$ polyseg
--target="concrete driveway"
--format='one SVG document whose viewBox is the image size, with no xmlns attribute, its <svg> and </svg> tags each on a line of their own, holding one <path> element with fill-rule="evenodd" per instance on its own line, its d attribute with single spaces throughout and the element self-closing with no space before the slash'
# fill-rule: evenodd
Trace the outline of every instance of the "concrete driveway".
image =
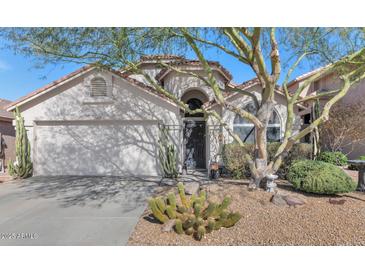
<svg viewBox="0 0 365 274">
<path fill-rule="evenodd" d="M 158 184 L 151 180 L 128 180 L 116 177 L 68 177 L 34 177 L 29 179 L 16 181 L 0 184 L 0 245 L 125 245 L 133 229 L 146 206 L 146 199 L 152 195 Z"/>
</svg>

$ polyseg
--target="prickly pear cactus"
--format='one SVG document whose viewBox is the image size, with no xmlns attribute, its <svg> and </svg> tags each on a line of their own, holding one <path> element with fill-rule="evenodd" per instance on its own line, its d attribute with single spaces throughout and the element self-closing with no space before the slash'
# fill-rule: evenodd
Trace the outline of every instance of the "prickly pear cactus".
<svg viewBox="0 0 365 274">
<path fill-rule="evenodd" d="M 207 202 L 207 195 L 205 191 L 200 191 L 199 195 L 193 195 L 189 197 L 185 194 L 184 184 L 180 183 L 177 186 L 177 196 L 172 191 L 165 197 L 157 197 L 149 200 L 149 207 L 153 215 L 159 222 L 164 223 L 169 220 L 175 220 L 175 224 L 174 229 L 177 234 L 182 235 L 180 234 L 192 235 L 195 239 L 199 241 L 203 239 L 207 233 L 211 233 L 212 231 L 221 229 L 222 227 L 227 228 L 234 226 L 238 222 L 241 217 L 239 213 L 234 213 L 227 210 L 232 200 L 226 196 L 220 204 L 209 202 Z"/>
<path fill-rule="evenodd" d="M 30 144 L 28 139 L 26 130 L 24 124 L 24 119 L 21 115 L 17 107 L 15 112 L 16 124 L 16 160 L 13 162 L 9 162 L 9 174 L 15 178 L 27 178 L 32 176 L 33 170 L 33 166 L 31 158 L 31 151 Z"/>
</svg>

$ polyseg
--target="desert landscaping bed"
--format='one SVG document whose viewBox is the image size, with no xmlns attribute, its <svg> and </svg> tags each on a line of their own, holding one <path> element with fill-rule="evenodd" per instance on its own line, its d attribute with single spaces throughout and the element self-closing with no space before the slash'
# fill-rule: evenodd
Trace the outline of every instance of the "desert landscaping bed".
<svg viewBox="0 0 365 274">
<path fill-rule="evenodd" d="M 129 240 L 128 245 L 365 245 L 365 194 L 357 192 L 350 193 L 345 195 L 331 196 L 313 195 L 296 192 L 285 182 L 279 183 L 279 194 L 301 198 L 306 203 L 301 206 L 278 206 L 269 201 L 273 195 L 262 190 L 249 191 L 247 184 L 231 182 L 204 185 L 207 190 L 208 200 L 220 200 L 227 195 L 231 196 L 233 200 L 230 209 L 238 212 L 243 216 L 234 227 L 221 229 L 208 234 L 200 241 L 194 240 L 191 236 L 183 235 L 178 235 L 174 232 L 161 232 L 162 225 L 158 223 L 152 218 L 148 209 L 142 215 Z M 337 204 L 329 203 L 333 202 L 345 200 L 344 204 Z M 161 188 L 161 192 L 171 191 L 167 188 Z"/>
</svg>

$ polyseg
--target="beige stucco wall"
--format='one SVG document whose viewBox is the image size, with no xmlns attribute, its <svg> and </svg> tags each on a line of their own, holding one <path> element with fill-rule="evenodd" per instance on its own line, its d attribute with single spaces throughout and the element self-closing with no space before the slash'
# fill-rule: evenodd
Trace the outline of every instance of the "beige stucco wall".
<svg viewBox="0 0 365 274">
<path fill-rule="evenodd" d="M 157 145 L 158 133 L 158 124 L 179 124 L 179 109 L 174 105 L 165 101 L 156 95 L 151 94 L 108 72 L 99 72 L 94 70 L 51 91 L 22 106 L 20 110 L 24 117 L 32 147 L 32 152 L 35 163 L 35 175 L 41 175 L 51 173 L 55 175 L 63 174 L 78 175 L 92 175 L 89 163 L 77 171 L 66 162 L 67 153 L 55 149 L 61 147 L 65 148 L 68 139 L 72 137 L 74 141 L 69 141 L 71 149 L 68 155 L 76 149 L 80 150 L 72 155 L 80 155 L 80 159 L 97 159 L 104 158 L 103 163 L 95 175 L 101 174 L 112 175 L 160 175 L 159 165 L 156 161 L 158 157 Z M 107 82 L 109 98 L 90 98 L 90 80 L 97 76 L 102 76 Z M 64 158 L 64 167 L 58 173 L 56 168 L 63 167 L 56 158 L 46 157 L 56 150 L 60 158 Z M 108 148 L 113 146 L 116 151 L 117 146 L 123 147 L 124 153 L 117 151 L 113 154 Z M 119 167 L 113 169 L 106 164 L 107 158 Z M 73 121 L 73 124 L 65 126 L 63 121 Z M 83 123 L 93 121 L 92 125 L 85 127 Z M 113 123 L 109 127 L 101 126 Z M 81 143 L 76 147 L 75 142 Z M 128 164 L 130 168 L 124 169 Z M 77 161 L 73 159 L 76 166 Z M 93 147 L 92 152 L 89 147 Z M 131 164 L 139 162 L 133 166 Z"/>
<path fill-rule="evenodd" d="M 166 89 L 172 93 L 178 98 L 181 98 L 185 92 L 196 89 L 201 91 L 210 99 L 208 100 L 213 100 L 214 97 L 212 89 L 206 85 L 204 81 L 198 78 L 191 76 L 178 74 L 174 72 L 170 72 L 164 79 L 164 84 Z M 224 81 L 222 76 L 215 71 L 214 74 L 220 87 L 224 89 Z M 193 69 L 192 73 L 193 72 L 201 76 L 206 77 L 206 74 L 200 71 L 194 71 Z"/>
</svg>

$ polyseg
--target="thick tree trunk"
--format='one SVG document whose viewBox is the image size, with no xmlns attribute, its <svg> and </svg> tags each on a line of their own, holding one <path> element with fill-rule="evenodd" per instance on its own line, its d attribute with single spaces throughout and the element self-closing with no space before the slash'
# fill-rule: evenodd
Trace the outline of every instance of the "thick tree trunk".
<svg viewBox="0 0 365 274">
<path fill-rule="evenodd" d="M 264 104 L 263 103 L 257 113 L 257 117 L 264 126 L 261 128 L 256 130 L 255 149 L 255 164 L 256 172 L 252 172 L 252 175 L 255 186 L 258 187 L 264 182 L 267 175 L 272 172 L 272 168 L 268 166 L 267 140 L 267 129 L 268 123 L 274 107 L 274 102 L 268 99 Z"/>
</svg>

